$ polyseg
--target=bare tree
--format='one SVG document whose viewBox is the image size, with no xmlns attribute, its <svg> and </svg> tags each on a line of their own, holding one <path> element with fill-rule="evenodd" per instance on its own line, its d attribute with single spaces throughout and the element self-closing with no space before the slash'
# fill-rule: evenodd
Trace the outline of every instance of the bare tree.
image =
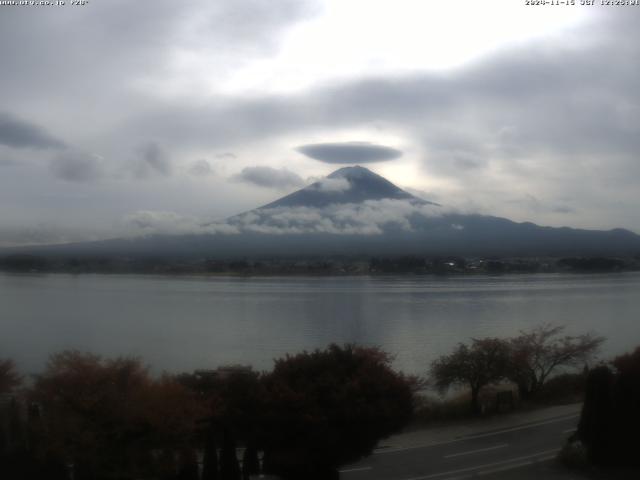
<svg viewBox="0 0 640 480">
<path fill-rule="evenodd" d="M 511 355 L 507 377 L 517 385 L 521 399 L 526 399 L 535 395 L 545 383 L 554 370 L 563 367 L 582 367 L 596 354 L 604 339 L 593 334 L 584 334 L 576 336 L 560 335 L 565 331 L 565 326 L 556 326 L 549 324 L 543 324 L 530 331 L 522 331 L 520 335 L 509 341 Z"/>
<path fill-rule="evenodd" d="M 480 390 L 485 386 L 505 378 L 509 354 L 509 347 L 508 342 L 497 338 L 486 338 L 484 339 L 473 339 L 471 346 L 460 343 L 454 352 L 449 355 L 442 356 L 433 362 L 430 370 L 432 379 L 439 390 L 444 391 L 454 384 L 469 386 L 471 392 L 471 409 L 473 413 L 480 413 L 479 396 Z"/>
</svg>

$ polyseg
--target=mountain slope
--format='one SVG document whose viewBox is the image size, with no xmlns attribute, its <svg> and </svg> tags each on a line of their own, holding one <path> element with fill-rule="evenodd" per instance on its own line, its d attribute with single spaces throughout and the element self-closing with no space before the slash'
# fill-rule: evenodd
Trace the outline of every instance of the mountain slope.
<svg viewBox="0 0 640 480">
<path fill-rule="evenodd" d="M 429 203 L 406 192 L 384 178 L 359 165 L 352 167 L 345 167 L 335 171 L 327 177 L 291 194 L 266 205 L 260 208 L 297 207 L 303 206 L 319 208 L 332 204 L 359 203 L 369 200 L 379 200 L 386 199 L 407 200 L 419 203 Z"/>
</svg>

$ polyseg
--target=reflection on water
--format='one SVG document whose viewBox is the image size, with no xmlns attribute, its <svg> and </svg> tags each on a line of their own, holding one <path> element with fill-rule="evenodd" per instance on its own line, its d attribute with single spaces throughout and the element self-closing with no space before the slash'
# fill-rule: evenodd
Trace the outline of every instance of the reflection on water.
<svg viewBox="0 0 640 480">
<path fill-rule="evenodd" d="M 616 354 L 640 344 L 640 326 L 637 315 L 640 308 L 640 273 L 603 275 L 538 275 L 434 277 L 342 277 L 226 278 L 93 275 L 0 275 L 0 357 L 13 357 L 24 371 L 40 370 L 49 354 L 69 347 L 109 355 L 139 355 L 156 369 L 180 371 L 232 363 L 252 364 L 259 369 L 271 368 L 273 358 L 337 342 L 355 342 L 366 345 L 379 345 L 396 356 L 395 366 L 411 373 L 424 373 L 433 357 L 447 352 L 456 343 L 474 337 L 512 335 L 525 328 L 544 322 L 566 324 L 570 333 L 593 331 L 606 337 L 605 354 Z"/>
</svg>

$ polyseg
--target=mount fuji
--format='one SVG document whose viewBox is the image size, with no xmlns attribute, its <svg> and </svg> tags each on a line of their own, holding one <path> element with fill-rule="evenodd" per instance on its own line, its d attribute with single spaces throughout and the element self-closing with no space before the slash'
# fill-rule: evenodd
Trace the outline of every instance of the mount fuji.
<svg viewBox="0 0 640 480">
<path fill-rule="evenodd" d="M 306 187 L 263 206 L 218 222 L 202 223 L 190 231 L 177 234 L 151 232 L 143 236 L 71 244 L 20 248 L 21 253 L 57 255 L 93 255 L 137 257 L 226 258 L 294 257 L 340 255 L 356 256 L 371 255 L 394 255 L 525 256 L 608 255 L 640 255 L 640 236 L 623 228 L 604 231 L 539 226 L 529 222 L 519 223 L 503 218 L 485 215 L 456 213 L 438 204 L 421 199 L 403 190 L 384 178 L 360 166 L 342 168 Z"/>
</svg>

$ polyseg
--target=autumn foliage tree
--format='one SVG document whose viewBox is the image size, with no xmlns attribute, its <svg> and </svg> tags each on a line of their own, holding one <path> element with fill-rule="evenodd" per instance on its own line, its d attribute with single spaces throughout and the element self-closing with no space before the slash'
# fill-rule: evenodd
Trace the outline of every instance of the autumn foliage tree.
<svg viewBox="0 0 640 480">
<path fill-rule="evenodd" d="M 544 324 L 529 331 L 524 331 L 518 336 L 509 340 L 510 357 L 507 377 L 517 385 L 520 398 L 528 399 L 536 395 L 551 375 L 559 369 L 570 367 L 582 367 L 594 357 L 604 340 L 604 338 L 589 334 L 574 336 L 562 335 L 566 327 Z"/>
<path fill-rule="evenodd" d="M 430 369 L 431 377 L 436 387 L 443 392 L 453 385 L 467 386 L 471 393 L 470 407 L 473 414 L 481 411 L 479 400 L 479 395 L 482 388 L 492 383 L 498 382 L 505 377 L 509 360 L 509 351 L 508 344 L 503 340 L 496 338 L 485 338 L 483 339 L 472 339 L 471 345 L 460 343 L 451 354 L 440 357 L 433 362 Z"/>
<path fill-rule="evenodd" d="M 384 352 L 376 348 L 331 345 L 327 349 L 293 355 L 277 360 L 273 371 L 264 378 L 267 402 L 265 424 L 265 466 L 270 473 L 275 473 L 286 479 L 321 479 L 338 478 L 337 468 L 371 453 L 378 441 L 402 428 L 410 419 L 413 402 L 412 379 L 394 371 L 390 365 L 391 358 Z"/>
<path fill-rule="evenodd" d="M 37 377 L 31 393 L 31 400 L 42 405 L 42 417 L 47 445 L 61 457 L 70 460 L 75 464 L 75 479 L 128 478 L 146 478 L 154 473 L 157 463 L 153 452 L 164 451 L 173 456 L 178 452 L 188 452 L 196 419 L 201 413 L 193 394 L 169 376 L 154 379 L 137 358 L 104 359 L 95 355 L 71 351 L 52 356 L 43 374 Z"/>
</svg>

